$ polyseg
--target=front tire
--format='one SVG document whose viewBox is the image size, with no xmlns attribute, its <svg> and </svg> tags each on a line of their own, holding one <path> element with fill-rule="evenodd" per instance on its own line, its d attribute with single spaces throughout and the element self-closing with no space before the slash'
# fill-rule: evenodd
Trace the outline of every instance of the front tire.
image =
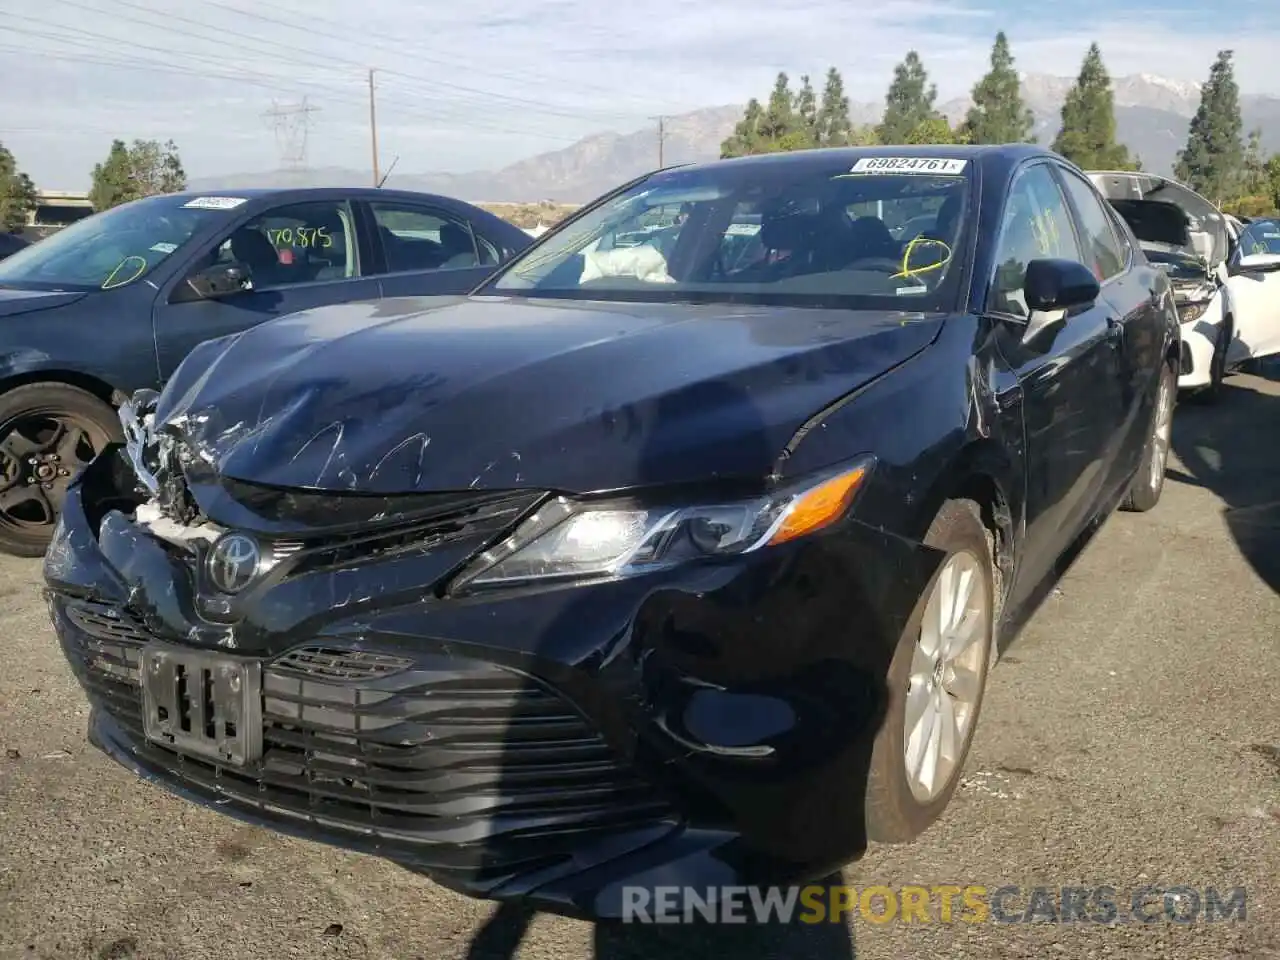
<svg viewBox="0 0 1280 960">
<path fill-rule="evenodd" d="M 1170 365 L 1164 365 L 1162 372 L 1148 437 L 1144 447 L 1142 464 L 1120 509 L 1132 512 L 1145 512 L 1156 506 L 1161 496 L 1165 480 L 1167 460 L 1170 446 L 1173 414 L 1176 392 L 1176 375 Z"/>
<path fill-rule="evenodd" d="M 925 543 L 945 554 L 941 566 L 919 601 L 914 615 L 899 641 L 887 677 L 887 713 L 874 744 L 867 791 L 865 817 L 868 839 L 896 844 L 913 840 L 939 818 L 957 788 L 978 719 L 989 667 L 993 660 L 996 600 L 993 540 L 982 519 L 978 504 L 968 500 L 949 500 L 943 505 L 925 537 Z"/>
<path fill-rule="evenodd" d="M 120 422 L 113 408 L 88 392 L 67 384 L 47 382 L 22 385 L 0 395 L 0 552 L 21 557 L 41 557 L 49 544 L 68 486 L 77 472 L 108 444 L 121 438 Z"/>
</svg>

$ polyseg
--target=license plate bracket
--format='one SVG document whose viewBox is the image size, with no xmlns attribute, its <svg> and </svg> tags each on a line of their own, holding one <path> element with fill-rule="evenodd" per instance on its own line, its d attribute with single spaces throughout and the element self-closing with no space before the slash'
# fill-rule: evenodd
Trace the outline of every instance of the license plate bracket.
<svg viewBox="0 0 1280 960">
<path fill-rule="evenodd" d="M 263 750 L 262 699 L 262 669 L 259 661 L 158 644 L 144 647 L 141 668 L 144 732 L 147 739 L 182 753 L 208 758 L 219 763 L 242 767 L 260 760 Z"/>
</svg>

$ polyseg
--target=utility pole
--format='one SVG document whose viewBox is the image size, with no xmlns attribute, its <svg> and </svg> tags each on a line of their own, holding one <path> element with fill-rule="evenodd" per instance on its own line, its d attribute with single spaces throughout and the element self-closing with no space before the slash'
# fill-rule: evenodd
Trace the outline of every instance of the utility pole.
<svg viewBox="0 0 1280 960">
<path fill-rule="evenodd" d="M 368 73 L 370 130 L 371 140 L 373 184 L 376 188 L 381 182 L 379 166 L 378 144 L 376 114 L 376 104 L 374 70 L 370 69 Z"/>
<path fill-rule="evenodd" d="M 657 123 L 658 168 L 662 169 L 665 165 L 665 143 L 666 137 L 665 120 L 665 116 L 652 117 Z"/>
</svg>

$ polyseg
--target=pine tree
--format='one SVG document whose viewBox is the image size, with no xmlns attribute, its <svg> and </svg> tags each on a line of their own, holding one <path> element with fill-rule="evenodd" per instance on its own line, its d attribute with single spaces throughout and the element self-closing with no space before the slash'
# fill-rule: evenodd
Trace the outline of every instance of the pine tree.
<svg viewBox="0 0 1280 960">
<path fill-rule="evenodd" d="M 817 144 L 817 113 L 818 107 L 817 98 L 808 74 L 801 77 L 801 88 L 795 99 L 794 109 L 797 119 L 807 138 L 813 146 Z"/>
<path fill-rule="evenodd" d="M 930 83 L 917 51 L 909 51 L 903 62 L 896 66 L 894 79 L 886 96 L 886 109 L 878 130 L 880 142 L 886 144 L 898 144 L 907 143 L 920 135 L 915 131 L 942 116 L 933 108 L 938 94 L 936 86 Z"/>
<path fill-rule="evenodd" d="M 1069 92 L 1061 111 L 1062 127 L 1053 143 L 1054 150 L 1084 169 L 1127 169 L 1132 167 L 1127 147 L 1117 142 L 1113 92 L 1110 77 L 1103 63 L 1099 47 L 1095 42 L 1090 46 L 1075 85 Z"/>
<path fill-rule="evenodd" d="M 100 211 L 143 197 L 180 191 L 186 187 L 186 176 L 179 157 L 176 144 L 171 140 L 162 145 L 157 141 L 136 140 L 128 147 L 123 140 L 113 140 L 107 159 L 94 167 L 89 198 L 95 210 Z"/>
<path fill-rule="evenodd" d="M 852 126 L 849 114 L 849 100 L 844 91 L 842 76 L 836 68 L 830 67 L 827 73 L 823 92 L 815 123 L 815 145 L 827 147 L 843 146 L 850 143 L 852 138 Z"/>
<path fill-rule="evenodd" d="M 1246 195 L 1253 196 L 1266 193 L 1268 187 L 1268 179 L 1266 171 L 1266 158 L 1261 145 L 1262 129 L 1254 129 L 1249 132 L 1243 157 L 1241 191 Z"/>
<path fill-rule="evenodd" d="M 736 125 L 734 131 L 721 145 L 721 158 L 728 158 L 745 156 L 760 152 L 760 127 L 765 112 L 757 98 L 752 98 L 746 106 L 743 117 Z"/>
<path fill-rule="evenodd" d="M 776 151 L 783 144 L 789 142 L 802 132 L 799 119 L 794 108 L 795 98 L 791 91 L 787 74 L 779 73 L 765 110 L 760 129 L 763 138 Z"/>
<path fill-rule="evenodd" d="M 1218 204 L 1231 197 L 1236 188 L 1243 170 L 1242 124 L 1239 100 L 1239 89 L 1234 77 L 1233 50 L 1219 51 L 1207 82 L 1202 89 L 1200 105 L 1190 124 L 1186 147 L 1179 154 L 1174 174 L 1193 189 Z"/>
<path fill-rule="evenodd" d="M 35 186 L 28 175 L 18 169 L 16 159 L 10 151 L 0 144 L 0 232 L 18 232 L 26 225 L 29 212 L 35 208 L 37 198 Z"/>
<path fill-rule="evenodd" d="M 1031 133 L 1034 123 L 1034 116 L 1021 97 L 1019 77 L 1013 67 L 1014 62 L 1005 33 L 1001 31 L 996 36 L 990 59 L 991 69 L 972 89 L 973 106 L 969 109 L 963 128 L 969 142 L 983 144 L 1036 142 Z"/>
</svg>

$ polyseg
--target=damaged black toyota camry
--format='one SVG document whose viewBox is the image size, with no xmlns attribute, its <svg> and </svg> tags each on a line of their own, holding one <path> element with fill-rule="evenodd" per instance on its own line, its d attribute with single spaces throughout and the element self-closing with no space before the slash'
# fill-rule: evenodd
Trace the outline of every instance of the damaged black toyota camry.
<svg viewBox="0 0 1280 960">
<path fill-rule="evenodd" d="M 1073 554 L 1116 507 L 1152 508 L 1162 489 L 1180 345 L 1170 286 L 1078 169 L 1034 146 L 815 151 L 666 169 L 627 185 L 580 212 L 468 297 L 445 302 L 394 300 L 311 309 L 196 348 L 160 395 L 140 394 L 122 413 L 127 442 L 103 452 L 74 482 L 44 564 L 52 615 L 64 651 L 92 704 L 91 741 L 141 776 L 234 817 L 388 858 L 470 894 L 586 916 L 618 916 L 625 886 L 782 883 L 824 876 L 876 841 L 909 841 L 940 816 L 955 790 L 978 717 L 988 669 Z"/>
</svg>

